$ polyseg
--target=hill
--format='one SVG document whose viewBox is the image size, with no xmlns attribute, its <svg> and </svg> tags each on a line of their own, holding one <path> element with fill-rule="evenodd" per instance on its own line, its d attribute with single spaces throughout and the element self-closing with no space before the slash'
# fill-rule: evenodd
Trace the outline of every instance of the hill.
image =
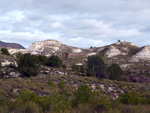
<svg viewBox="0 0 150 113">
<path fill-rule="evenodd" d="M 8 48 L 21 49 L 25 49 L 22 45 L 15 43 L 9 43 L 1 41 L 0 42 L 0 48 Z"/>
</svg>

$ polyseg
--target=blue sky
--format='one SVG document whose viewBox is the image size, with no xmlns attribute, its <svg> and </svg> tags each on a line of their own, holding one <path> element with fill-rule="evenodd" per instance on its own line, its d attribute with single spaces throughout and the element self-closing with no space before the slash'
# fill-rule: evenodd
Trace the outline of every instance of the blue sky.
<svg viewBox="0 0 150 113">
<path fill-rule="evenodd" d="M 68 45 L 78 47 L 84 48 L 88 48 L 91 46 L 97 46 L 97 47 L 105 45 L 116 42 L 118 40 L 129 41 L 139 46 L 150 45 L 150 0 L 0 0 L 0 40 L 3 41 L 19 43 L 23 45 L 28 48 L 31 43 L 48 39 L 58 40 Z"/>
</svg>

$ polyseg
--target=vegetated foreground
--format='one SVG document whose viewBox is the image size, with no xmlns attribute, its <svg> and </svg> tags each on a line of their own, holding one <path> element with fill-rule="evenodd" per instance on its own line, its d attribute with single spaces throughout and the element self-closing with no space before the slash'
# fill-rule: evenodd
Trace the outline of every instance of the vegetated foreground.
<svg viewBox="0 0 150 113">
<path fill-rule="evenodd" d="M 150 112 L 150 93 L 148 88 L 149 88 L 148 84 L 136 84 L 116 81 L 112 81 L 104 79 L 105 80 L 100 80 L 94 77 L 84 77 L 70 76 L 62 75 L 64 76 L 54 75 L 48 75 L 44 76 L 39 76 L 27 78 L 23 78 L 1 79 L 0 82 L 1 87 L 0 92 L 0 112 L 2 113 L 6 112 L 19 113 L 59 113 L 63 112 L 68 113 L 77 113 L 75 112 L 84 113 L 93 113 L 91 112 L 99 113 L 103 112 L 104 113 L 110 112 L 121 113 L 145 113 Z M 122 94 L 117 98 L 113 98 L 112 99 L 113 95 Z"/>
<path fill-rule="evenodd" d="M 1 86 L 0 93 L 0 113 L 10 112 L 11 113 L 77 113 L 75 112 L 82 113 L 146 113 L 150 112 L 150 84 L 146 83 L 134 83 L 124 82 L 127 80 L 121 75 L 124 73 L 118 64 L 112 63 L 110 66 L 106 65 L 101 56 L 97 55 L 89 56 L 87 60 L 84 65 L 78 64 L 73 64 L 69 69 L 65 64 L 73 59 L 67 57 L 69 56 L 65 52 L 63 58 L 53 55 L 47 58 L 46 56 L 39 55 L 39 56 L 28 54 L 18 54 L 14 57 L 10 55 L 7 49 L 3 48 L 1 51 L 1 60 L 5 60 L 1 65 L 0 70 L 1 68 L 0 76 L 1 74 L 0 85 Z M 6 61 L 7 60 L 12 61 L 11 63 Z"/>
</svg>

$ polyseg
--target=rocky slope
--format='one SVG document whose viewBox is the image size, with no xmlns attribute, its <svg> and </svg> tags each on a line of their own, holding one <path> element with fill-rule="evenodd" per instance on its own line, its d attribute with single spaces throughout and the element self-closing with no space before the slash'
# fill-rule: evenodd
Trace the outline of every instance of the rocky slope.
<svg viewBox="0 0 150 113">
<path fill-rule="evenodd" d="M 123 55 L 132 55 L 136 53 L 138 50 L 140 48 L 135 45 L 129 42 L 118 42 L 116 43 L 102 47 L 94 48 L 93 51 L 99 53 L 97 54 L 101 54 L 103 56 L 110 58 L 111 57 Z"/>
<path fill-rule="evenodd" d="M 37 55 L 42 55 L 40 54 L 48 56 L 55 55 L 61 56 L 65 54 L 63 53 L 76 54 L 80 54 L 85 52 L 86 50 L 74 47 L 68 46 L 58 41 L 54 40 L 44 40 L 46 41 L 42 41 L 36 42 L 30 45 L 29 49 L 9 49 L 10 54 L 14 54 L 19 52 L 24 54 L 25 53 L 29 53 Z"/>
<path fill-rule="evenodd" d="M 121 42 L 113 43 L 113 44 L 102 47 L 98 47 L 90 49 L 82 49 L 74 47 L 68 46 L 58 41 L 54 40 L 44 40 L 46 41 L 42 41 L 36 42 L 30 45 L 29 49 L 9 49 L 10 54 L 14 54 L 19 52 L 24 54 L 25 53 L 30 53 L 38 55 L 42 54 L 43 55 L 50 56 L 54 54 L 54 55 L 63 56 L 65 52 L 66 53 L 67 53 L 75 55 L 81 55 L 81 54 L 87 57 L 88 56 L 99 54 L 107 58 L 115 58 L 119 56 L 129 58 L 126 60 L 130 61 L 129 60 L 133 62 L 141 60 L 150 60 L 150 46 L 138 47 L 135 45 L 129 42 Z"/>
<path fill-rule="evenodd" d="M 21 49 L 25 49 L 22 45 L 15 43 L 8 43 L 0 41 L 0 48 L 8 48 Z"/>
<path fill-rule="evenodd" d="M 55 54 L 59 56 L 60 56 L 66 52 L 69 53 L 81 53 L 84 51 L 81 49 L 77 48 L 68 46 L 58 41 L 54 40 L 46 40 L 44 41 L 36 42 L 31 45 L 30 46 L 28 50 L 31 52 L 36 52 L 40 54 L 45 54 L 43 55 L 49 56 L 53 54 Z"/>
<path fill-rule="evenodd" d="M 140 48 L 138 52 L 130 59 L 133 61 L 149 61 L 150 59 L 150 46 L 145 46 L 141 48 Z"/>
</svg>

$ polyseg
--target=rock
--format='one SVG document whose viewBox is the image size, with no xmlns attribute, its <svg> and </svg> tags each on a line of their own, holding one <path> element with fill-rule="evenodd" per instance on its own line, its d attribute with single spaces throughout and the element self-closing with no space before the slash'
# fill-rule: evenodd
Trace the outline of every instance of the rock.
<svg viewBox="0 0 150 113">
<path fill-rule="evenodd" d="M 20 76 L 22 74 L 14 72 L 10 72 L 9 74 L 12 78 L 16 78 Z"/>
<path fill-rule="evenodd" d="M 150 60 L 150 46 L 145 46 L 141 48 L 140 51 L 135 54 L 131 59 L 131 61 L 137 62 L 138 61 L 143 60 L 147 61 L 145 60 Z"/>
<path fill-rule="evenodd" d="M 15 65 L 13 66 L 18 67 L 17 62 L 15 61 L 3 60 L 1 63 L 2 68 L 3 67 L 11 65 Z"/>
</svg>

